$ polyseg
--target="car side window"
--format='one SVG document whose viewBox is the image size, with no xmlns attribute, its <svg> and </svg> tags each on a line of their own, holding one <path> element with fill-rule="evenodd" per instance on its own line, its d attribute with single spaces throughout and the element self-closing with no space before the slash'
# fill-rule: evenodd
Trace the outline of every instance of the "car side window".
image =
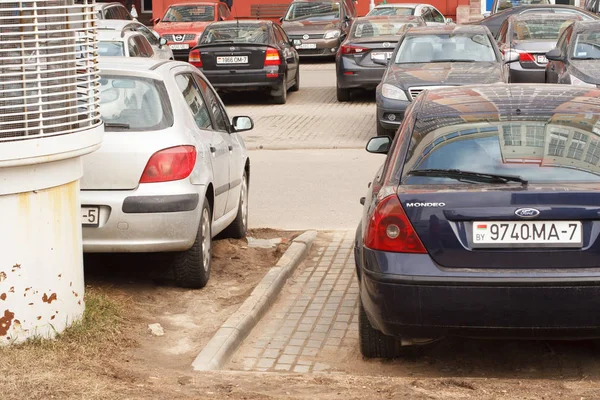
<svg viewBox="0 0 600 400">
<path fill-rule="evenodd" d="M 434 22 L 443 23 L 445 22 L 445 20 L 443 16 L 440 12 L 435 9 L 431 9 L 432 17 L 434 21 Z"/>
<path fill-rule="evenodd" d="M 118 14 L 118 19 L 127 20 L 131 20 L 132 18 L 126 8 L 122 6 L 118 7 L 115 7 L 116 11 L 117 16 Z"/>
<path fill-rule="evenodd" d="M 128 39 L 128 44 L 129 56 L 132 57 L 139 57 L 141 56 L 139 47 L 138 46 L 135 40 L 135 39 L 134 35 Z"/>
<path fill-rule="evenodd" d="M 221 20 L 227 20 L 231 15 L 228 8 L 226 4 L 220 3 L 219 8 L 219 15 Z"/>
<path fill-rule="evenodd" d="M 189 108 L 194 118 L 196 125 L 201 129 L 213 129 L 209 111 L 201 94 L 201 91 L 197 83 L 193 78 L 192 74 L 181 74 L 176 76 L 176 81 L 181 92 L 188 105 Z"/>
<path fill-rule="evenodd" d="M 280 30 L 277 26 L 273 25 L 274 34 L 276 42 L 279 43 L 286 43 L 289 42 L 285 39 Z"/>
<path fill-rule="evenodd" d="M 425 22 L 434 22 L 433 19 L 433 17 L 431 11 L 428 7 L 424 7 L 422 10 L 422 15 L 421 15 Z"/>
<path fill-rule="evenodd" d="M 152 48 L 146 39 L 141 35 L 137 35 L 136 37 L 135 35 L 135 40 L 136 44 L 140 51 L 140 56 L 143 57 L 151 57 L 155 54 L 154 53 Z"/>
<path fill-rule="evenodd" d="M 557 42 L 556 47 L 561 50 L 560 51 L 562 55 L 567 55 L 567 45 L 568 47 L 567 35 L 571 27 L 567 27 L 560 36 Z"/>
<path fill-rule="evenodd" d="M 285 43 L 289 43 L 291 42 L 289 38 L 285 32 L 280 26 L 276 25 L 274 25 L 276 31 L 280 32 L 280 33 L 282 36 Z"/>
<path fill-rule="evenodd" d="M 105 19 L 119 19 L 117 14 L 116 11 L 115 7 L 107 7 L 105 10 Z"/>
<path fill-rule="evenodd" d="M 506 43 L 506 38 L 508 27 L 508 21 L 505 21 L 500 28 L 496 39 L 497 43 L 500 44 Z"/>
<path fill-rule="evenodd" d="M 159 42 L 155 34 L 146 27 L 144 26 L 139 26 L 135 28 L 135 30 L 142 34 L 148 41 L 151 45 L 159 45 Z"/>
<path fill-rule="evenodd" d="M 222 107 L 216 95 L 211 88 L 203 78 L 196 76 L 196 78 L 200 85 L 203 94 L 209 108 L 213 115 L 215 124 L 217 130 L 227 132 L 229 131 L 228 126 L 228 118 L 226 113 Z"/>
</svg>

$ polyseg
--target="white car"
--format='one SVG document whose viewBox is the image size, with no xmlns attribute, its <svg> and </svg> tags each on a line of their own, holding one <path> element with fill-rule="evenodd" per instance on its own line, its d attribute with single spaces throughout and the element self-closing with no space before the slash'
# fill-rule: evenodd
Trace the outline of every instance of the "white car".
<svg viewBox="0 0 600 400">
<path fill-rule="evenodd" d="M 84 173 L 81 183 L 83 250 L 88 253 L 109 252 L 165 252 L 173 271 L 176 283 L 181 287 L 199 288 L 205 286 L 210 276 L 211 258 L 211 239 L 222 231 L 225 236 L 240 238 L 246 235 L 248 215 L 248 187 L 250 175 L 250 162 L 244 142 L 239 133 L 254 128 L 250 117 L 235 117 L 231 123 L 218 94 L 198 69 L 184 62 L 136 58 L 100 58 L 100 110 L 106 133 L 100 149 L 84 157 Z"/>
<path fill-rule="evenodd" d="M 421 16 L 428 26 L 444 25 L 454 22 L 449 18 L 445 18 L 442 13 L 433 6 L 429 4 L 415 3 L 394 3 L 392 4 L 382 4 L 377 6 L 370 10 L 367 16 L 377 15 L 386 16 L 400 16 L 404 15 L 409 16 L 411 15 L 416 16 Z"/>
<path fill-rule="evenodd" d="M 162 53 L 156 52 L 143 34 L 135 31 L 122 31 L 107 29 L 97 29 L 97 37 L 98 55 L 104 57 L 141 57 L 163 59 L 169 56 Z"/>
<path fill-rule="evenodd" d="M 162 38 L 157 32 L 141 23 L 137 21 L 119 20 L 97 20 L 97 30 L 115 30 L 121 32 L 131 31 L 141 33 L 149 42 L 158 58 L 167 59 L 174 59 L 173 53 L 169 46 L 167 46 L 167 40 Z"/>
</svg>

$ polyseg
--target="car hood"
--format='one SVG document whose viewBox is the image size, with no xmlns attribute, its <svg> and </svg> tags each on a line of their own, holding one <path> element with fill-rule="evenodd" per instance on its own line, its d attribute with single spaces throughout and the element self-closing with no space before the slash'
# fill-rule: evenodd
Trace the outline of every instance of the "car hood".
<svg viewBox="0 0 600 400">
<path fill-rule="evenodd" d="M 288 21 L 284 21 L 282 25 L 287 34 L 297 34 L 312 33 L 317 34 L 324 33 L 329 30 L 340 29 L 340 25 L 341 25 L 339 21 L 293 21 L 295 22 Z"/>
<path fill-rule="evenodd" d="M 155 24 L 154 30 L 161 34 L 168 33 L 176 33 L 195 32 L 199 33 L 203 32 L 207 25 L 213 21 L 199 21 L 197 22 L 159 22 L 156 26 Z"/>
<path fill-rule="evenodd" d="M 600 83 L 600 60 L 571 60 L 568 70 L 570 74 L 587 83 L 599 85 Z"/>
<path fill-rule="evenodd" d="M 388 83 L 405 90 L 413 86 L 442 85 L 458 85 L 481 84 L 497 83 L 502 81 L 501 68 L 501 64 L 497 62 L 449 62 L 447 63 L 429 63 L 407 64 L 398 64 L 391 67 L 386 73 L 384 79 L 384 83 Z"/>
</svg>

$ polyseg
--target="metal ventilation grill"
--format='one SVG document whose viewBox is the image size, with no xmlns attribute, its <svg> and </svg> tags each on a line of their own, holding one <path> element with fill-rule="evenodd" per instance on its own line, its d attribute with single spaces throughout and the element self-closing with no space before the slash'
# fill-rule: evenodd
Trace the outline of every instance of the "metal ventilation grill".
<svg viewBox="0 0 600 400">
<path fill-rule="evenodd" d="M 101 125 L 99 110 L 99 77 L 96 65 L 96 18 L 93 0 L 77 0 L 78 5 L 72 0 L 60 0 L 14 1 L 0 0 L 0 142 L 6 141 L 72 133 Z"/>
</svg>

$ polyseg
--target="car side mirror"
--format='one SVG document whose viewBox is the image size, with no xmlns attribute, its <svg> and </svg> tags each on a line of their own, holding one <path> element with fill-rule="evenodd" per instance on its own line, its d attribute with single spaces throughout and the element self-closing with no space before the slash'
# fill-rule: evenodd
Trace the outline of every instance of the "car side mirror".
<svg viewBox="0 0 600 400">
<path fill-rule="evenodd" d="M 282 17 L 280 17 L 279 20 L 280 23 L 283 23 L 284 18 Z"/>
<path fill-rule="evenodd" d="M 452 18 L 446 18 L 446 24 L 453 24 L 454 22 Z"/>
<path fill-rule="evenodd" d="M 560 50 L 561 49 L 555 48 L 546 53 L 546 57 L 548 60 L 555 61 L 563 61 L 563 57 Z"/>
<path fill-rule="evenodd" d="M 254 128 L 254 124 L 252 119 L 250 117 L 246 116 L 237 116 L 233 118 L 233 126 L 236 132 L 240 132 L 252 130 Z"/>
<path fill-rule="evenodd" d="M 160 17 L 158 17 L 154 19 L 151 21 L 155 24 L 159 22 L 160 22 Z"/>
<path fill-rule="evenodd" d="M 166 38 L 162 37 L 160 37 L 159 42 L 159 44 L 161 47 L 166 45 L 168 41 L 167 40 Z"/>
<path fill-rule="evenodd" d="M 513 50 L 506 50 L 503 55 L 503 61 L 506 63 L 510 63 L 518 61 L 520 56 L 518 55 L 520 54 Z"/>
<path fill-rule="evenodd" d="M 387 154 L 391 146 L 392 140 L 389 136 L 378 136 L 370 139 L 366 146 L 366 150 L 371 153 L 378 154 Z"/>
</svg>

